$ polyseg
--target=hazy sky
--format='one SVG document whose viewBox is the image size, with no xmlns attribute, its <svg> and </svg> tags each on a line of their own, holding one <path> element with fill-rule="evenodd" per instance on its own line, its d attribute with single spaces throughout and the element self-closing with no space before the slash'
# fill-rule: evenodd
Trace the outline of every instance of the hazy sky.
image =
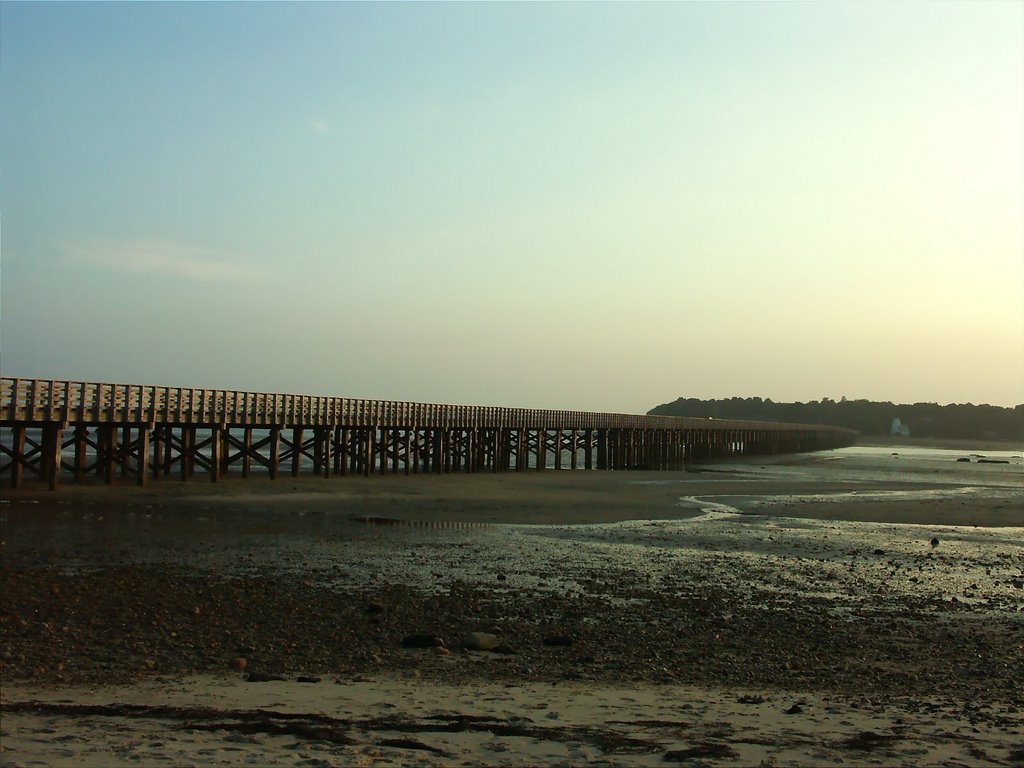
<svg viewBox="0 0 1024 768">
<path fill-rule="evenodd" d="M 1024 393 L 1024 3 L 659 3 L 655 4 L 3 3 L 0 9 L 0 235 L 0 348 L 3 374 L 451 402 L 639 412 L 677 397 L 761 396 L 781 400 L 837 398 L 1017 404 Z"/>
</svg>

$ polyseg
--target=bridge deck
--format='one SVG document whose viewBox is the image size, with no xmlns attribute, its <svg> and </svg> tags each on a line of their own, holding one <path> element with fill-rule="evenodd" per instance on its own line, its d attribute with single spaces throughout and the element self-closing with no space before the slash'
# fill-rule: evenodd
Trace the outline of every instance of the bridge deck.
<svg viewBox="0 0 1024 768">
<path fill-rule="evenodd" d="M 11 431 L 11 444 L 0 447 L 8 461 L 0 470 L 16 486 L 27 468 L 54 486 L 63 471 L 80 482 L 93 472 L 110 484 L 118 473 L 143 483 L 149 472 L 155 479 L 177 470 L 183 480 L 205 471 L 215 481 L 236 466 L 246 478 L 255 464 L 275 478 L 281 465 L 291 463 L 292 475 L 306 469 L 327 476 L 353 473 L 491 471 L 578 467 L 581 458 L 586 469 L 679 469 L 689 463 L 740 455 L 818 450 L 851 444 L 855 433 L 836 427 L 590 412 L 461 405 L 175 387 L 1 377 L 0 382 L 0 428 Z M 74 461 L 65 461 L 64 450 L 73 449 Z"/>
</svg>

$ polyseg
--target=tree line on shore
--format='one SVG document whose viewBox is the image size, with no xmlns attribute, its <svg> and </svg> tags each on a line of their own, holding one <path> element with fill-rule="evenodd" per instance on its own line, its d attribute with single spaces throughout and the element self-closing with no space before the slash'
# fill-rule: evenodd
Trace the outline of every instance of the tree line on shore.
<svg viewBox="0 0 1024 768">
<path fill-rule="evenodd" d="M 1013 408 L 988 405 L 960 404 L 941 405 L 934 403 L 897 404 L 890 402 L 823 398 L 819 401 L 785 403 L 759 398 L 735 398 L 704 400 L 692 398 L 682 398 L 653 408 L 647 413 L 654 415 L 833 425 L 854 429 L 864 435 L 890 435 L 895 418 L 910 430 L 912 436 L 923 437 L 989 440 L 994 439 L 1024 441 L 1024 403 Z"/>
</svg>

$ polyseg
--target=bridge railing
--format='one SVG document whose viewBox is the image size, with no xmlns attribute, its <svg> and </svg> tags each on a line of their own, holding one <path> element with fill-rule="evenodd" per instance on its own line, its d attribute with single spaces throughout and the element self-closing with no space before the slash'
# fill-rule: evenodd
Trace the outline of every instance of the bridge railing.
<svg viewBox="0 0 1024 768">
<path fill-rule="evenodd" d="M 437 428 L 488 428 L 585 430 L 602 429 L 701 429 L 719 432 L 731 430 L 818 431 L 826 430 L 854 434 L 849 430 L 825 426 L 556 410 L 444 404 L 164 386 L 0 377 L 0 420 L 8 424 L 97 423 L 251 426 L 377 426 Z"/>
</svg>

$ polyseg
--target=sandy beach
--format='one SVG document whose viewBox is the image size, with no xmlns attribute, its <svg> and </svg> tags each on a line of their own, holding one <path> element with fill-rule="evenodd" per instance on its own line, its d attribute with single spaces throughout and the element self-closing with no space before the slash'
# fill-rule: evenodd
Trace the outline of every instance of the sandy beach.
<svg viewBox="0 0 1024 768">
<path fill-rule="evenodd" d="M 698 467 L 683 473 L 544 472 L 527 474 L 153 483 L 146 487 L 67 486 L 52 494 L 36 486 L 2 493 L 2 765 L 863 765 L 1024 764 L 1024 479 L 1019 452 L 975 450 L 974 455 L 932 446 L 887 446 Z M 484 635 L 491 650 L 466 649 Z"/>
</svg>

